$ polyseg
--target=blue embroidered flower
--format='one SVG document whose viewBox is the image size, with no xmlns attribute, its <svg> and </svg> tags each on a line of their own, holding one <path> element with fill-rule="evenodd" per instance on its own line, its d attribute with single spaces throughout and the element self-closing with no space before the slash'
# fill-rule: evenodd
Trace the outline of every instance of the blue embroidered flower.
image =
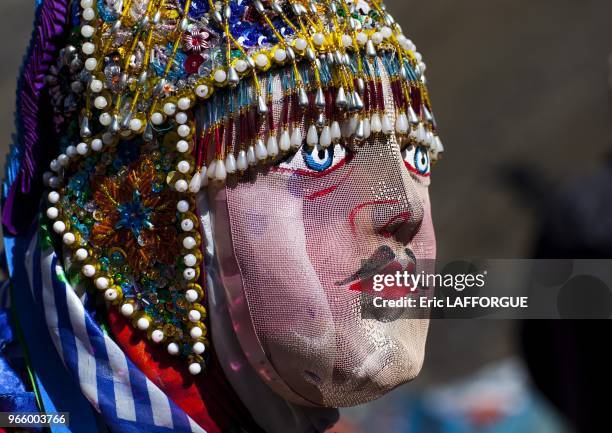
<svg viewBox="0 0 612 433">
<path fill-rule="evenodd" d="M 140 236 L 143 230 L 149 230 L 153 228 L 152 215 L 153 209 L 143 205 L 141 193 L 137 190 L 134 190 L 133 194 L 132 201 L 120 204 L 118 207 L 119 218 L 115 226 L 115 229 L 129 229 L 135 238 L 140 240 Z"/>
</svg>

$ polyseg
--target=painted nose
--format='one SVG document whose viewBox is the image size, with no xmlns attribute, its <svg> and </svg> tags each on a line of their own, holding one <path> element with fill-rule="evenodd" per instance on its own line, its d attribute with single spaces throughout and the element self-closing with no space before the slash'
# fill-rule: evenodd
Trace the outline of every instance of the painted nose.
<svg viewBox="0 0 612 433">
<path fill-rule="evenodd" d="M 368 227 L 375 233 L 386 238 L 394 238 L 404 244 L 409 243 L 420 226 L 423 218 L 423 207 L 417 195 L 411 198 L 405 197 L 398 197 L 397 199 L 381 200 L 377 200 L 361 203 L 354 207 L 351 213 L 350 220 L 351 226 L 354 232 L 359 230 L 364 227 Z"/>
</svg>

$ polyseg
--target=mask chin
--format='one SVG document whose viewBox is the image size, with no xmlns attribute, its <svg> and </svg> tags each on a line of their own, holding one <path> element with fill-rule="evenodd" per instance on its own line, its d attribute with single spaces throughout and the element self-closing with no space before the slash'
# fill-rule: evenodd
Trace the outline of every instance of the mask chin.
<svg viewBox="0 0 612 433">
<path fill-rule="evenodd" d="M 205 241 L 206 283 L 209 303 L 208 307 L 211 329 L 211 335 L 216 355 L 228 380 L 260 427 L 270 433 L 284 433 L 288 431 L 299 433 L 322 433 L 335 424 L 339 417 L 338 409 L 318 408 L 298 405 L 290 402 L 274 391 L 264 382 L 248 360 L 234 331 L 235 324 L 229 314 L 225 289 L 219 277 L 219 265 L 215 251 L 213 232 L 213 222 L 206 195 L 202 192 L 197 199 L 197 204 L 201 217 L 201 225 Z"/>
</svg>

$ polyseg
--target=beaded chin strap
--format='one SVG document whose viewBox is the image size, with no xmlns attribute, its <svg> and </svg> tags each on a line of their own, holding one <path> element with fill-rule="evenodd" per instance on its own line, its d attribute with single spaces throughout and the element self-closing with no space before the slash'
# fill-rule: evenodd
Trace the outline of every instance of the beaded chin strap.
<svg viewBox="0 0 612 433">
<path fill-rule="evenodd" d="M 194 206 L 194 196 L 210 181 L 224 182 L 228 175 L 238 175 L 259 164 L 272 164 L 303 146 L 325 148 L 342 140 L 358 146 L 373 134 L 394 135 L 402 146 L 417 145 L 427 147 L 433 161 L 443 152 L 427 93 L 421 56 L 380 2 L 373 0 L 221 0 L 82 0 L 73 6 L 75 31 L 48 80 L 58 128 L 63 133 L 62 153 L 52 161 L 44 180 L 49 187 L 47 217 L 84 277 L 155 343 L 165 344 L 170 355 L 185 355 L 190 373 L 197 374 L 204 370 L 208 344 L 198 221 Z M 279 78 L 283 89 L 283 111 L 278 121 L 272 114 L 273 94 L 269 84 Z M 384 103 L 381 67 L 389 78 L 394 107 Z M 208 99 L 201 109 L 196 127 L 195 104 Z"/>
</svg>

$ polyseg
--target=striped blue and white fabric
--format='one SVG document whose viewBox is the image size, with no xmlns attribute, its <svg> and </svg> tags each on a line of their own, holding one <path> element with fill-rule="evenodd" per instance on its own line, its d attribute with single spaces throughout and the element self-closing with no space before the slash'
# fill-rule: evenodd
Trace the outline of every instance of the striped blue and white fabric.
<svg viewBox="0 0 612 433">
<path fill-rule="evenodd" d="M 13 288 L 12 300 L 15 304 L 46 411 L 51 412 L 70 412 L 71 427 L 66 428 L 54 427 L 53 432 L 91 433 L 105 431 L 106 427 L 112 432 L 123 433 L 176 431 L 206 433 L 184 411 L 175 404 L 141 371 L 136 367 L 120 348 L 99 326 L 86 306 L 86 297 L 80 298 L 68 282 L 54 249 L 41 247 L 37 230 L 31 236 L 20 238 L 6 238 L 5 243 Z"/>
</svg>

